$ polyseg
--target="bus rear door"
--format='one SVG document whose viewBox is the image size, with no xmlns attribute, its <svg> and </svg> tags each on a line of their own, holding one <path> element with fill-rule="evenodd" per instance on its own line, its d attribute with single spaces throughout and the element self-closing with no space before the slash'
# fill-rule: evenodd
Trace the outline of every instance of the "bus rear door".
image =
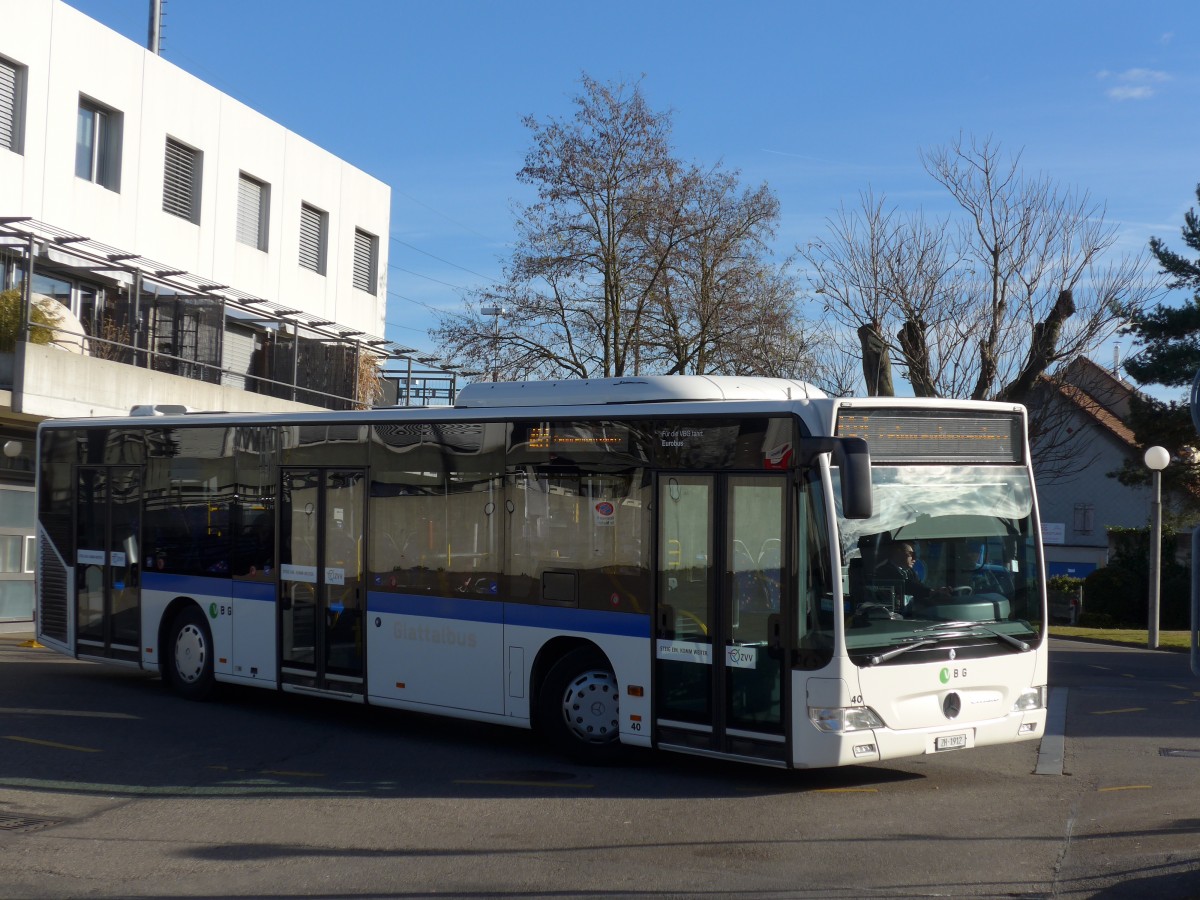
<svg viewBox="0 0 1200 900">
<path fill-rule="evenodd" d="M 137 467 L 113 465 L 79 466 L 76 470 L 76 554 L 75 563 L 76 627 L 75 634 L 77 655 L 133 662 L 140 661 L 140 591 L 139 548 L 142 499 L 142 471 Z"/>
</svg>

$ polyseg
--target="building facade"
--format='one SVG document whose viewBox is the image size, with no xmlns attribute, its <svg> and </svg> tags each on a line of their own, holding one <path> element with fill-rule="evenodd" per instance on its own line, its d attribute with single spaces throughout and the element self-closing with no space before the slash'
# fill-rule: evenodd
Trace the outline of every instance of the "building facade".
<svg viewBox="0 0 1200 900">
<path fill-rule="evenodd" d="M 169 404 L 209 410 L 260 411 L 318 407 L 347 408 L 372 404 L 380 364 L 413 352 L 384 340 L 390 187 L 58 0 L 0 0 L 0 446 L 0 630 L 27 630 L 33 604 L 33 457 L 36 423 L 51 417 L 125 414 L 136 404 Z"/>
<path fill-rule="evenodd" d="M 1039 459 L 1039 448 L 1034 445 L 1034 459 L 1047 574 L 1084 577 L 1108 562 L 1110 550 L 1108 527 L 1138 528 L 1148 526 L 1151 496 L 1150 488 L 1123 485 L 1112 475 L 1128 460 L 1141 460 L 1142 450 L 1125 422 L 1130 412 L 1130 400 L 1136 389 L 1091 360 L 1080 356 L 1069 364 L 1053 383 L 1045 383 L 1033 413 L 1068 438 L 1053 449 L 1055 460 Z M 1070 458 L 1070 465 L 1057 464 L 1064 458 Z"/>
</svg>

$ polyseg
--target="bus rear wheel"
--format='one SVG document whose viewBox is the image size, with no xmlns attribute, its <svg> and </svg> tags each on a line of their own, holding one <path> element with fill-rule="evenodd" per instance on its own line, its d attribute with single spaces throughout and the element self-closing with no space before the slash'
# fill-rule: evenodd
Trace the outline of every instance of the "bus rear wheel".
<svg viewBox="0 0 1200 900">
<path fill-rule="evenodd" d="M 176 616 L 172 623 L 166 644 L 167 657 L 165 671 L 166 678 L 173 689 L 183 697 L 193 700 L 205 700 L 212 694 L 215 684 L 213 660 L 213 644 L 210 630 L 201 609 L 190 604 Z"/>
<path fill-rule="evenodd" d="M 619 692 L 614 673 L 603 654 L 591 648 L 581 648 L 568 653 L 551 668 L 542 686 L 538 704 L 538 720 L 541 732 L 553 745 L 581 762 L 599 764 L 613 762 L 619 754 Z"/>
</svg>

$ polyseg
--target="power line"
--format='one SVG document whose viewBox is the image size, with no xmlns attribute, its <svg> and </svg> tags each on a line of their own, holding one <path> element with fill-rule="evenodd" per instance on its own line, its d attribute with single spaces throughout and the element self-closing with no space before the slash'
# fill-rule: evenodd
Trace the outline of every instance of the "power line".
<svg viewBox="0 0 1200 900">
<path fill-rule="evenodd" d="M 389 263 L 388 268 L 428 280 L 459 291 L 468 292 L 470 289 L 454 284 L 417 272 Z"/>
<path fill-rule="evenodd" d="M 393 187 L 393 192 L 413 202 L 438 215 L 455 225 L 468 231 L 488 241 L 493 240 L 490 237 L 448 216 L 437 209 L 410 195 L 398 190 Z"/>
<path fill-rule="evenodd" d="M 436 315 L 448 315 L 457 317 L 466 320 L 468 317 L 461 313 L 455 312 L 451 310 L 440 309 L 422 301 L 388 290 L 387 295 L 419 306 Z"/>
<path fill-rule="evenodd" d="M 416 251 L 445 264 L 460 270 L 477 276 L 493 282 L 498 279 L 452 262 L 427 251 L 394 237 L 390 237 L 390 240 L 398 244 Z"/>
</svg>

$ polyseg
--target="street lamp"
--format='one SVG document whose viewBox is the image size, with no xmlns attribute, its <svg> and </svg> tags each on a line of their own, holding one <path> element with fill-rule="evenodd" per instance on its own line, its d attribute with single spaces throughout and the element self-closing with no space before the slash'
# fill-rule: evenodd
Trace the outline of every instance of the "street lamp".
<svg viewBox="0 0 1200 900">
<path fill-rule="evenodd" d="M 1170 456 L 1167 450 L 1160 446 L 1152 446 L 1145 451 L 1144 458 L 1145 463 L 1152 473 L 1151 523 L 1149 568 L 1150 572 L 1149 591 L 1148 649 L 1157 650 L 1159 643 L 1160 595 L 1161 542 L 1161 473 L 1170 462 Z"/>
<path fill-rule="evenodd" d="M 489 316 L 493 318 L 492 348 L 492 382 L 498 382 L 498 367 L 499 323 L 501 316 L 506 315 L 506 309 L 499 305 L 480 307 L 480 313 L 484 316 Z"/>
</svg>

